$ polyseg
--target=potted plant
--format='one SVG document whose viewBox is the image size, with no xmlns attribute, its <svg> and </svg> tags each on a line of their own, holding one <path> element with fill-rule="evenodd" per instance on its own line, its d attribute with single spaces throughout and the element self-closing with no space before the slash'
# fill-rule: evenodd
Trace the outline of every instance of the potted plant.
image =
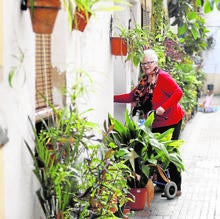
<svg viewBox="0 0 220 219">
<path fill-rule="evenodd" d="M 154 192 L 154 188 L 153 184 L 151 180 L 151 173 L 152 167 L 158 168 L 161 174 L 166 178 L 162 173 L 162 169 L 160 164 L 162 163 L 165 169 L 169 164 L 169 162 L 173 162 L 181 171 L 183 167 L 182 161 L 179 155 L 175 150 L 184 142 L 180 140 L 170 140 L 172 135 L 172 129 L 162 134 L 158 133 L 152 133 L 150 128 L 154 119 L 154 115 L 152 113 L 145 122 L 143 127 L 139 127 L 137 123 L 129 117 L 128 111 L 126 109 L 125 118 L 125 125 L 115 119 L 110 115 L 109 116 L 108 121 L 105 125 L 104 139 L 113 150 L 115 150 L 116 158 L 120 160 L 124 160 L 126 165 L 130 168 L 133 176 L 128 179 L 128 183 L 129 187 L 133 190 L 137 189 L 139 195 L 142 188 L 144 193 L 149 195 L 147 202 L 149 206 L 151 201 L 153 197 Z M 145 202 L 141 203 L 142 206 L 137 206 L 129 205 L 135 210 L 139 210 L 144 208 Z M 136 198 L 136 202 L 138 202 L 137 197 Z"/>
<path fill-rule="evenodd" d="M 108 148 L 103 144 L 102 139 L 98 139 L 94 134 L 95 130 L 99 131 L 96 124 L 88 121 L 84 113 L 79 113 L 76 102 L 78 97 L 84 91 L 82 78 L 86 74 L 80 74 L 76 79 L 76 84 L 73 86 L 74 92 L 70 94 L 71 101 L 71 105 L 60 108 L 56 108 L 53 104 L 48 103 L 53 111 L 53 116 L 48 122 L 42 118 L 43 127 L 39 133 L 32 124 L 35 147 L 32 149 L 29 143 L 25 141 L 27 147 L 33 160 L 34 166 L 33 171 L 40 184 L 39 188 L 36 192 L 37 196 L 46 218 L 66 219 L 71 218 L 85 218 L 100 217 L 105 218 L 109 217 L 116 218 L 123 215 L 123 209 L 125 204 L 128 200 L 127 193 L 128 193 L 127 178 L 130 174 L 130 169 L 121 161 L 115 162 L 115 154 L 113 150 Z"/>
<path fill-rule="evenodd" d="M 89 157 L 86 158 L 84 162 L 81 163 L 81 168 L 80 174 L 81 182 L 79 186 L 79 190 L 81 191 L 81 194 L 76 196 L 74 200 L 76 203 L 78 211 L 77 218 L 91 218 L 92 214 L 94 217 L 113 218 L 117 218 L 123 215 L 123 211 L 125 203 L 129 200 L 128 195 L 127 197 L 128 191 L 127 178 L 130 174 L 130 169 L 122 162 L 124 161 L 115 162 L 114 151 L 110 149 L 103 149 L 106 147 L 102 147 L 92 145 L 94 146 L 89 146 L 92 151 Z M 102 156 L 100 157 L 96 155 L 101 152 Z"/>
<path fill-rule="evenodd" d="M 117 36 L 113 37 L 110 38 L 111 42 L 111 51 L 112 55 L 119 56 L 126 56 L 127 54 L 127 43 L 125 39 L 121 37 L 115 37 Z"/>
<path fill-rule="evenodd" d="M 34 172 L 40 184 L 40 189 L 36 192 L 46 218 L 54 218 L 58 219 L 75 217 L 80 218 L 103 217 L 113 217 L 122 216 L 125 203 L 129 201 L 127 179 L 130 174 L 130 169 L 121 161 L 115 162 L 114 151 L 107 148 L 95 138 L 95 136 L 90 134 L 91 130 L 94 126 L 84 118 L 80 118 L 75 114 L 74 110 L 69 111 L 65 109 L 54 109 L 56 124 L 50 127 L 44 123 L 45 127 L 38 135 L 33 127 L 35 135 L 35 148 L 33 151 L 26 141 L 26 144 L 34 162 Z"/>
<path fill-rule="evenodd" d="M 59 10 L 61 6 L 61 4 L 60 0 L 49 0 L 51 1 L 45 0 L 27 0 L 27 6 L 30 10 L 31 21 L 32 23 L 32 28 L 35 33 L 42 34 L 50 34 L 52 33 L 56 18 Z"/>
<path fill-rule="evenodd" d="M 95 8 L 94 6 L 98 3 L 101 2 L 103 3 L 107 1 L 101 0 L 83 0 L 85 1 L 79 0 L 73 0 L 75 1 L 67 0 L 61 0 L 63 3 L 64 7 L 67 11 L 69 24 L 70 30 L 75 29 L 80 31 L 83 32 L 88 22 L 89 18 L 93 15 L 94 15 L 97 10 L 122 10 L 122 6 L 118 5 L 120 3 L 128 5 L 131 5 L 124 0 L 109 0 L 109 2 L 117 3 L 117 5 L 115 5 L 107 7 L 99 7 Z"/>
<path fill-rule="evenodd" d="M 85 120 L 80 118 L 72 111 L 69 112 L 65 109 L 56 109 L 55 114 L 55 122 L 52 126 L 48 126 L 44 120 L 43 123 L 45 126 L 38 135 L 34 127 L 33 128 L 35 135 L 35 149 L 32 151 L 28 143 L 26 143 L 34 162 L 34 172 L 40 184 L 40 188 L 37 192 L 38 199 L 45 214 L 46 218 L 62 218 L 68 213 L 68 209 L 71 205 L 73 194 L 78 191 L 77 184 L 77 173 L 76 163 L 80 153 L 86 150 L 83 146 L 90 137 L 86 136 L 85 133 L 88 128 L 88 124 Z"/>
<path fill-rule="evenodd" d="M 133 28 L 128 28 L 121 26 L 118 27 L 120 32 L 120 37 L 123 43 L 118 44 L 118 46 L 120 45 L 124 45 L 125 43 L 123 42 L 126 42 L 127 48 L 127 60 L 129 60 L 135 65 L 133 66 L 138 66 L 144 57 L 144 53 L 143 53 L 145 48 L 148 44 L 148 37 L 147 30 L 146 30 L 138 24 L 135 24 Z M 114 45 L 115 37 L 111 37 L 111 43 L 112 47 Z M 118 49 L 118 51 L 125 51 L 125 49 Z M 112 53 L 113 55 L 115 54 L 113 53 Z"/>
</svg>

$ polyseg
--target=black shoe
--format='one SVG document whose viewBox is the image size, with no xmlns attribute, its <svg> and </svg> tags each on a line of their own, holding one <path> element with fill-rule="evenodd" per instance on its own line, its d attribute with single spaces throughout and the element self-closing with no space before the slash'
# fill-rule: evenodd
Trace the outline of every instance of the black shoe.
<svg viewBox="0 0 220 219">
<path fill-rule="evenodd" d="M 162 193 L 161 194 L 162 199 L 163 198 L 167 197 L 166 196 L 164 192 Z"/>
</svg>

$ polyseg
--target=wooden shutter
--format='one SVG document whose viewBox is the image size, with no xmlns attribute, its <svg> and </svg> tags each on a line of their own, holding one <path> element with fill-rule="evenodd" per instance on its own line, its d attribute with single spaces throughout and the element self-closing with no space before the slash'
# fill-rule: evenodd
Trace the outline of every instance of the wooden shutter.
<svg viewBox="0 0 220 219">
<path fill-rule="evenodd" d="M 48 106 L 48 102 L 53 103 L 52 86 L 52 78 L 51 74 L 52 70 L 51 65 L 51 35 L 49 34 L 35 34 L 36 40 L 36 52 L 35 56 L 36 60 L 36 109 L 39 109 L 44 108 Z M 44 98 L 46 98 L 46 103 Z"/>
<path fill-rule="evenodd" d="M 144 4 L 142 4 L 142 26 L 146 28 L 148 30 L 150 30 L 150 25 L 151 21 L 150 16 L 150 10 L 149 6 L 146 5 L 146 3 Z"/>
</svg>

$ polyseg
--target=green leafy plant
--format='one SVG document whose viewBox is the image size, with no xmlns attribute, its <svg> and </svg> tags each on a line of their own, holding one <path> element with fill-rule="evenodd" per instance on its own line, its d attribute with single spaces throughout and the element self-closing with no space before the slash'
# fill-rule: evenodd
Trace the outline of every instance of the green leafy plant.
<svg viewBox="0 0 220 219">
<path fill-rule="evenodd" d="M 184 95 L 182 99 L 181 100 L 181 104 L 185 111 L 188 112 L 192 112 L 194 108 L 197 104 L 198 92 L 199 90 L 202 86 L 204 82 L 204 72 L 202 75 L 202 72 L 193 65 L 193 61 L 188 57 L 188 59 L 185 55 L 185 57 L 181 63 L 173 63 L 171 67 L 171 64 L 169 69 L 170 73 L 175 79 L 182 89 L 184 93 Z"/>
<path fill-rule="evenodd" d="M 89 16 L 90 15 L 94 15 L 96 11 L 100 10 L 105 11 L 111 11 L 122 10 L 123 8 L 122 4 L 123 5 L 130 5 L 127 1 L 123 0 L 81 0 L 61 0 L 67 13 L 70 30 L 72 30 L 72 26 L 74 21 L 74 14 L 76 7 L 79 11 L 83 11 L 87 20 L 88 20 Z M 100 3 L 107 2 L 111 2 L 116 4 L 111 6 L 105 7 L 101 7 L 103 6 L 97 7 L 93 7 L 100 2 Z"/>
<path fill-rule="evenodd" d="M 138 24 L 135 24 L 134 27 L 128 29 L 124 27 L 120 26 L 119 28 L 120 32 L 120 36 L 125 39 L 125 40 L 127 44 L 127 50 L 128 54 L 127 56 L 127 60 L 129 60 L 135 65 L 133 66 L 138 66 L 141 61 L 143 60 L 144 56 L 144 50 L 146 45 L 147 47 L 148 43 L 148 35 L 147 30 L 142 27 Z"/>
<path fill-rule="evenodd" d="M 183 170 L 184 168 L 182 161 L 179 155 L 178 149 L 183 142 L 182 140 L 171 140 L 173 130 L 171 129 L 167 131 L 162 134 L 158 133 L 152 133 L 150 128 L 153 122 L 154 118 L 154 114 L 150 115 L 145 122 L 143 127 L 139 127 L 137 123 L 129 117 L 128 111 L 126 109 L 125 116 L 125 124 L 123 124 L 109 115 L 108 124 L 105 125 L 104 139 L 107 145 L 115 151 L 117 159 L 121 160 L 125 160 L 125 162 L 132 171 L 133 175 L 128 181 L 129 186 L 142 188 L 145 187 L 150 176 L 150 170 L 152 166 L 158 167 L 156 166 L 163 164 L 163 168 L 167 168 L 170 162 L 172 162 L 176 165 L 179 170 Z"/>
<path fill-rule="evenodd" d="M 20 73 L 20 74 L 23 73 L 23 84 L 26 80 L 26 74 L 24 66 L 25 56 L 25 54 L 23 50 L 19 47 L 17 48 L 18 52 L 18 55 L 13 55 L 13 57 L 16 61 L 18 63 L 14 66 L 12 66 L 8 75 L 8 82 L 10 87 L 13 87 L 13 80 L 16 75 Z"/>
<path fill-rule="evenodd" d="M 203 1 L 201 0 L 197 0 L 196 3 L 198 7 L 201 7 L 203 2 L 203 8 L 205 13 L 208 13 L 214 10 L 215 7 L 219 12 L 220 10 L 220 1 L 218 0 L 211 1 L 207 0 Z"/>
<path fill-rule="evenodd" d="M 194 51 L 197 52 L 200 50 L 202 50 L 206 49 L 206 40 L 208 31 L 206 27 L 205 26 L 205 21 L 200 15 L 197 11 L 198 6 L 194 5 L 193 5 L 191 1 L 182 1 L 179 0 L 175 1 L 170 1 L 168 5 L 169 16 L 170 18 L 174 18 L 174 22 L 171 25 L 175 26 L 176 24 L 178 28 L 178 35 L 180 39 L 180 42 L 183 43 L 185 50 L 188 54 L 192 55 Z"/>
<path fill-rule="evenodd" d="M 73 200 L 77 215 L 77 218 L 91 218 L 91 216 L 96 217 L 108 217 L 117 218 L 116 214 L 117 215 L 123 215 L 123 209 L 125 204 L 128 200 L 127 194 L 128 194 L 127 178 L 130 174 L 130 169 L 122 162 L 124 161 L 115 162 L 114 151 L 110 149 L 106 150 L 102 150 L 106 147 L 101 147 L 97 145 L 90 145 L 89 148 L 91 153 L 84 160 L 80 165 L 80 180 L 79 189 L 80 193 L 77 195 L 75 195 Z M 75 211 L 73 207 L 70 211 Z M 101 154 L 101 156 L 97 156 L 97 154 Z"/>
<path fill-rule="evenodd" d="M 47 126 L 44 121 L 45 127 L 38 135 L 33 127 L 35 135 L 35 151 L 31 150 L 30 146 L 26 143 L 29 150 L 34 161 L 34 165 L 35 167 L 34 172 L 41 186 L 37 193 L 39 199 L 42 207 L 47 218 L 53 217 L 59 214 L 64 215 L 71 202 L 72 194 L 78 191 L 77 184 L 77 175 L 78 171 L 76 167 L 76 163 L 80 154 L 86 150 L 87 141 L 93 137 L 90 135 L 86 135 L 86 131 L 93 128 L 93 126 L 83 118 L 80 118 L 72 111 L 61 110 L 59 109 L 54 112 L 56 116 L 55 119 L 56 122 L 51 126 Z"/>
<path fill-rule="evenodd" d="M 85 72 L 80 71 L 75 78 L 76 84 L 72 86 L 73 91 L 69 95 L 72 101 L 71 105 L 63 108 L 56 108 L 52 103 L 47 103 L 53 111 L 53 116 L 49 121 L 42 119 L 43 127 L 39 133 L 32 124 L 35 146 L 33 150 L 26 140 L 25 143 L 33 159 L 34 167 L 33 171 L 40 184 L 39 188 L 36 192 L 46 218 L 81 218 L 81 219 L 94 217 L 107 218 L 107 217 L 116 218 L 123 215 L 123 208 L 128 199 L 127 194 L 127 179 L 130 174 L 130 169 L 121 161 L 115 162 L 115 154 L 113 150 L 109 149 L 102 143 L 102 139 L 97 139 L 94 133 L 99 131 L 97 125 L 87 120 L 84 112 L 80 113 L 77 107 L 77 98 L 86 92 L 83 85 L 85 83 Z"/>
</svg>

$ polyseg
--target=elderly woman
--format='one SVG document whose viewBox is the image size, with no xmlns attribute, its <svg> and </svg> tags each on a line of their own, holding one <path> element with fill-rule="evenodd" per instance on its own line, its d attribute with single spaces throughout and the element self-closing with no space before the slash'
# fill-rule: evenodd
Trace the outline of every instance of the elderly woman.
<svg viewBox="0 0 220 219">
<path fill-rule="evenodd" d="M 136 110 L 141 108 L 146 118 L 148 112 L 151 110 L 155 110 L 157 116 L 156 116 L 152 126 L 152 132 L 157 132 L 162 133 L 170 128 L 174 128 L 172 139 L 176 141 L 179 137 L 182 121 L 183 116 L 184 118 L 184 112 L 179 103 L 183 93 L 181 89 L 175 81 L 169 74 L 158 67 L 158 59 L 157 55 L 154 50 L 150 49 L 144 50 L 144 58 L 140 65 L 143 72 L 143 76 L 141 80 L 137 86 L 129 93 L 117 95 L 114 96 L 114 102 L 125 103 L 131 103 L 136 106 Z M 177 185 L 177 196 L 181 196 L 181 174 L 171 162 L 169 169 L 172 182 L 173 180 Z M 133 114 L 135 114 L 135 109 Z"/>
</svg>

